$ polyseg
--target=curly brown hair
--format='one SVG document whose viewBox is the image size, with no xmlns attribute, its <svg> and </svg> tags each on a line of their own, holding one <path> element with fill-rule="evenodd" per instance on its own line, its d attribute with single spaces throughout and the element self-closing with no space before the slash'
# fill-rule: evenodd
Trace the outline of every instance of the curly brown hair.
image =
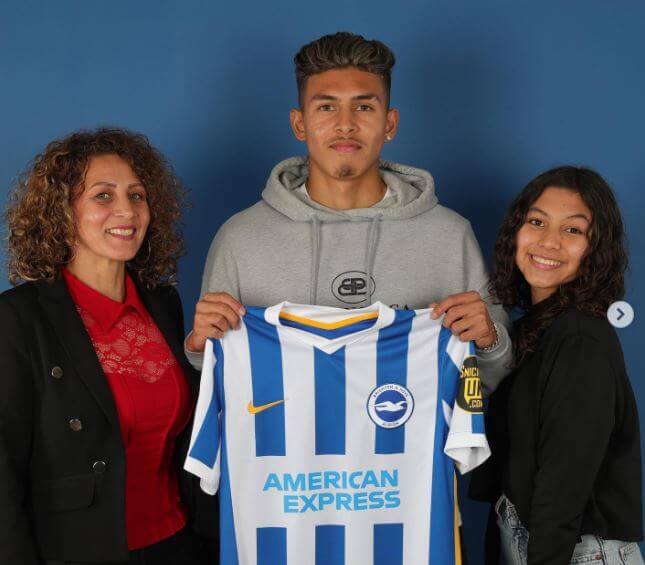
<svg viewBox="0 0 645 565">
<path fill-rule="evenodd" d="M 544 172 L 528 183 L 512 203 L 498 233 L 495 246 L 493 274 L 491 278 L 490 290 L 496 301 L 510 308 L 517 308 L 525 314 L 516 324 L 514 338 L 515 355 L 514 366 L 519 366 L 537 349 L 539 340 L 544 332 L 561 312 L 570 307 L 594 316 L 605 316 L 609 305 L 622 297 L 625 290 L 624 277 L 628 262 L 623 224 L 619 208 L 612 190 L 604 179 L 596 172 L 590 169 L 571 166 L 562 166 Z M 561 286 L 549 297 L 533 306 L 531 302 L 530 287 L 515 263 L 517 233 L 525 222 L 529 208 L 548 187 L 566 188 L 577 192 L 592 212 L 592 218 L 589 233 L 589 248 L 581 263 L 579 273 L 575 279 Z"/>
<path fill-rule="evenodd" d="M 82 192 L 85 175 L 90 157 L 109 154 L 117 155 L 126 161 L 144 185 L 150 212 L 150 222 L 140 251 L 126 266 L 148 287 L 175 282 L 178 258 L 185 252 L 179 221 L 185 198 L 185 192 L 169 164 L 161 153 L 152 146 L 144 135 L 119 128 L 103 127 L 92 130 L 81 130 L 49 143 L 42 154 L 38 155 L 13 188 L 5 215 L 8 229 L 7 239 L 9 280 L 15 286 L 22 281 L 53 280 L 58 274 L 60 268 L 72 259 L 77 232 L 71 203 Z"/>
</svg>

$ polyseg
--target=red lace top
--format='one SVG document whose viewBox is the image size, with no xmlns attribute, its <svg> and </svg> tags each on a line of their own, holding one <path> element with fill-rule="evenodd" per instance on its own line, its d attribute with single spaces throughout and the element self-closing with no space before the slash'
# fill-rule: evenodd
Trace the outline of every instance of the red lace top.
<svg viewBox="0 0 645 565">
<path fill-rule="evenodd" d="M 186 511 L 180 499 L 177 476 L 173 463 L 174 445 L 176 438 L 189 421 L 191 408 L 191 393 L 185 377 L 164 338 L 141 301 L 131 278 L 126 274 L 125 298 L 123 303 L 115 301 L 86 285 L 64 268 L 63 276 L 88 333 L 114 396 L 126 455 L 126 498 L 125 502 L 127 541 L 129 549 L 145 547 L 168 537 L 183 528 L 187 520 Z"/>
</svg>

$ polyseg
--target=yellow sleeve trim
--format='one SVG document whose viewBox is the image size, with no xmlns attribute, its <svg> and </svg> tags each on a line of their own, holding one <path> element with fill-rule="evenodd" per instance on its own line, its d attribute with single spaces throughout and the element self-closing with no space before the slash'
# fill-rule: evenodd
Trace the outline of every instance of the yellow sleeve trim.
<svg viewBox="0 0 645 565">
<path fill-rule="evenodd" d="M 458 492 L 457 487 L 457 478 L 455 473 L 454 478 L 454 529 L 455 551 L 455 565 L 462 565 L 461 542 L 460 538 L 459 517 Z"/>
</svg>

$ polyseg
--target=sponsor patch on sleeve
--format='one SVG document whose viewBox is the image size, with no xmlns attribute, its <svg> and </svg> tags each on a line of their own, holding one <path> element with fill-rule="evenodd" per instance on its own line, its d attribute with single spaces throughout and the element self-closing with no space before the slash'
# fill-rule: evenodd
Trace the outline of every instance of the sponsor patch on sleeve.
<svg viewBox="0 0 645 565">
<path fill-rule="evenodd" d="M 481 385 L 476 356 L 469 356 L 464 361 L 461 370 L 459 388 L 457 398 L 457 405 L 467 412 L 472 413 L 482 413 L 484 408 Z"/>
</svg>

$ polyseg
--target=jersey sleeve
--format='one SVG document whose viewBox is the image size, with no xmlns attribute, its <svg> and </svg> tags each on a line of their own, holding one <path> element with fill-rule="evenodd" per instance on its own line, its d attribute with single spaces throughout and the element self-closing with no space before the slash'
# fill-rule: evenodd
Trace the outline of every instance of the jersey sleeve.
<svg viewBox="0 0 645 565">
<path fill-rule="evenodd" d="M 201 479 L 200 484 L 203 491 L 212 495 L 216 493 L 219 487 L 220 471 L 221 417 L 221 390 L 223 363 L 223 356 L 216 356 L 217 350 L 221 351 L 220 342 L 208 339 L 206 344 L 202 369 L 200 386 L 188 455 L 184 464 L 184 468 Z"/>
<path fill-rule="evenodd" d="M 486 438 L 484 426 L 484 404 L 481 383 L 473 342 L 461 342 L 457 336 L 450 335 L 445 346 L 440 351 L 440 380 L 442 391 L 442 407 L 448 430 L 444 453 L 455 461 L 456 466 L 463 475 L 481 464 L 490 456 L 490 449 Z"/>
</svg>

